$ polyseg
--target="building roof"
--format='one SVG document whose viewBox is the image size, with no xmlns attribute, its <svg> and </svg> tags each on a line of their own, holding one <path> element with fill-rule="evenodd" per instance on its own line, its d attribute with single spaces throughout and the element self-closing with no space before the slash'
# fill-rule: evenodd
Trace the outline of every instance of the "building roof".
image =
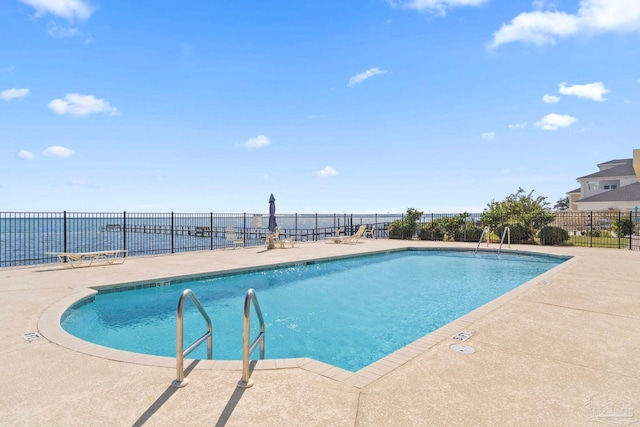
<svg viewBox="0 0 640 427">
<path fill-rule="evenodd" d="M 608 168 L 592 174 L 577 178 L 578 180 L 586 178 L 604 178 L 609 177 L 630 176 L 634 176 L 636 175 L 635 171 L 633 167 L 632 159 L 623 159 L 624 163 L 619 165 Z M 621 162 L 619 161 L 611 161 L 606 163 L 615 162 Z"/>
<path fill-rule="evenodd" d="M 566 192 L 565 194 L 574 194 L 578 193 L 577 194 L 581 193 L 581 188 L 576 188 L 578 189 L 575 189 L 571 191 Z"/>
<path fill-rule="evenodd" d="M 609 165 L 613 166 L 628 162 L 629 161 L 633 159 L 618 159 L 616 160 L 612 160 L 598 164 L 597 165 L 598 168 L 601 168 L 603 166 L 609 166 Z"/>
<path fill-rule="evenodd" d="M 577 200 L 575 203 L 588 202 L 618 202 L 637 201 L 640 206 L 640 181 L 632 184 L 620 187 L 597 194 L 593 196 Z"/>
</svg>

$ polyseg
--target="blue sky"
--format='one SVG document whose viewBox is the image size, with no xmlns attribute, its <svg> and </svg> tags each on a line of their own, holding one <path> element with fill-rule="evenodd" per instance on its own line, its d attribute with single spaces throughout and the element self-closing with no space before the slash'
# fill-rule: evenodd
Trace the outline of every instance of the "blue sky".
<svg viewBox="0 0 640 427">
<path fill-rule="evenodd" d="M 279 213 L 403 212 L 409 207 L 438 212 L 479 212 L 493 199 L 500 200 L 520 187 L 547 197 L 552 204 L 577 186 L 576 178 L 596 171 L 596 163 L 632 156 L 632 150 L 640 147 L 640 0 L 349 0 L 204 1 L 2 0 L 0 6 L 0 211 L 267 212 L 269 194 L 274 193 Z"/>
</svg>

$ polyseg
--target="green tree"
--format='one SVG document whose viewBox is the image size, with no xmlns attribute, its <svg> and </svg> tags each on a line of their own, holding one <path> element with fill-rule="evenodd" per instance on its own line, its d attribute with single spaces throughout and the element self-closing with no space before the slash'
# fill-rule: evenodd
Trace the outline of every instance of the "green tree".
<svg viewBox="0 0 640 427">
<path fill-rule="evenodd" d="M 534 190 L 528 193 L 520 187 L 517 192 L 509 195 L 502 201 L 497 201 L 493 200 L 489 203 L 483 212 L 481 219 L 484 224 L 494 229 L 517 224 L 523 226 L 527 231 L 527 238 L 532 242 L 538 230 L 555 220 L 556 216 L 549 208 L 549 204 L 544 196 L 533 197 Z"/>
<path fill-rule="evenodd" d="M 560 211 L 568 210 L 570 207 L 570 199 L 567 195 L 567 197 L 561 198 L 557 201 L 553 208 Z"/>
<path fill-rule="evenodd" d="M 407 211 L 402 220 L 396 220 L 391 223 L 389 227 L 389 237 L 393 238 L 412 239 L 418 228 L 418 224 L 424 212 L 414 208 L 408 208 Z"/>
<path fill-rule="evenodd" d="M 434 219 L 431 223 L 424 224 L 421 230 L 420 237 L 432 235 L 441 235 L 443 240 L 464 240 L 464 233 L 469 224 L 470 216 L 467 212 L 452 216 L 446 216 Z M 476 240 L 480 237 L 473 239 Z"/>
</svg>

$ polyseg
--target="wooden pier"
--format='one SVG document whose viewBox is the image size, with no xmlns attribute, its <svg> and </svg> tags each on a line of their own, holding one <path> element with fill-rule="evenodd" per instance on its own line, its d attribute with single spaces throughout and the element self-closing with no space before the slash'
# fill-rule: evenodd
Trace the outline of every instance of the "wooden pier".
<svg viewBox="0 0 640 427">
<path fill-rule="evenodd" d="M 130 224 L 123 226 L 120 224 L 107 224 L 102 231 L 107 232 L 151 234 L 168 235 L 174 234 L 180 236 L 206 237 L 213 238 L 225 238 L 226 227 L 192 226 L 172 225 L 158 225 Z M 313 241 L 327 238 L 334 234 L 334 228 L 323 228 L 321 229 L 306 229 L 290 230 L 282 229 L 279 234 L 284 238 L 292 238 L 297 241 Z M 247 240 L 265 240 L 269 230 L 260 228 L 233 228 L 239 236 L 243 236 Z"/>
<path fill-rule="evenodd" d="M 189 226 L 151 225 L 129 225 L 123 226 L 119 224 L 108 224 L 103 229 L 104 232 L 118 232 L 135 233 L 150 234 L 179 235 L 203 237 L 224 237 L 225 233 L 225 228 L 210 227 L 204 226 Z"/>
</svg>

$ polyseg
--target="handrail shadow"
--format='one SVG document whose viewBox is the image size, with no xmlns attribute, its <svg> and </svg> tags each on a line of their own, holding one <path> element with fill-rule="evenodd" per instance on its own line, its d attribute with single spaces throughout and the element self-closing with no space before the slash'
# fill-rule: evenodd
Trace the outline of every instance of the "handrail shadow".
<svg viewBox="0 0 640 427">
<path fill-rule="evenodd" d="M 144 425 L 179 389 L 169 385 L 167 388 L 153 403 L 132 425 L 132 427 L 140 427 Z M 229 399 L 215 425 L 215 427 L 221 427 L 225 426 L 240 400 L 247 389 L 236 387 Z M 194 360 L 189 366 L 185 368 L 185 377 L 196 367 L 200 360 Z M 258 360 L 251 360 L 249 369 L 252 375 Z"/>
<path fill-rule="evenodd" d="M 240 400 L 247 389 L 240 387 L 236 387 L 234 391 L 230 397 L 226 405 L 216 423 L 214 427 L 224 427 L 228 421 Z M 257 360 L 251 360 L 249 367 L 250 377 L 253 372 L 257 363 Z"/>
<path fill-rule="evenodd" d="M 142 426 L 172 397 L 174 393 L 180 389 L 169 385 L 167 388 L 153 403 L 132 425 L 134 427 L 138 427 Z M 189 366 L 185 368 L 185 377 L 196 367 L 200 360 L 194 360 Z"/>
</svg>

